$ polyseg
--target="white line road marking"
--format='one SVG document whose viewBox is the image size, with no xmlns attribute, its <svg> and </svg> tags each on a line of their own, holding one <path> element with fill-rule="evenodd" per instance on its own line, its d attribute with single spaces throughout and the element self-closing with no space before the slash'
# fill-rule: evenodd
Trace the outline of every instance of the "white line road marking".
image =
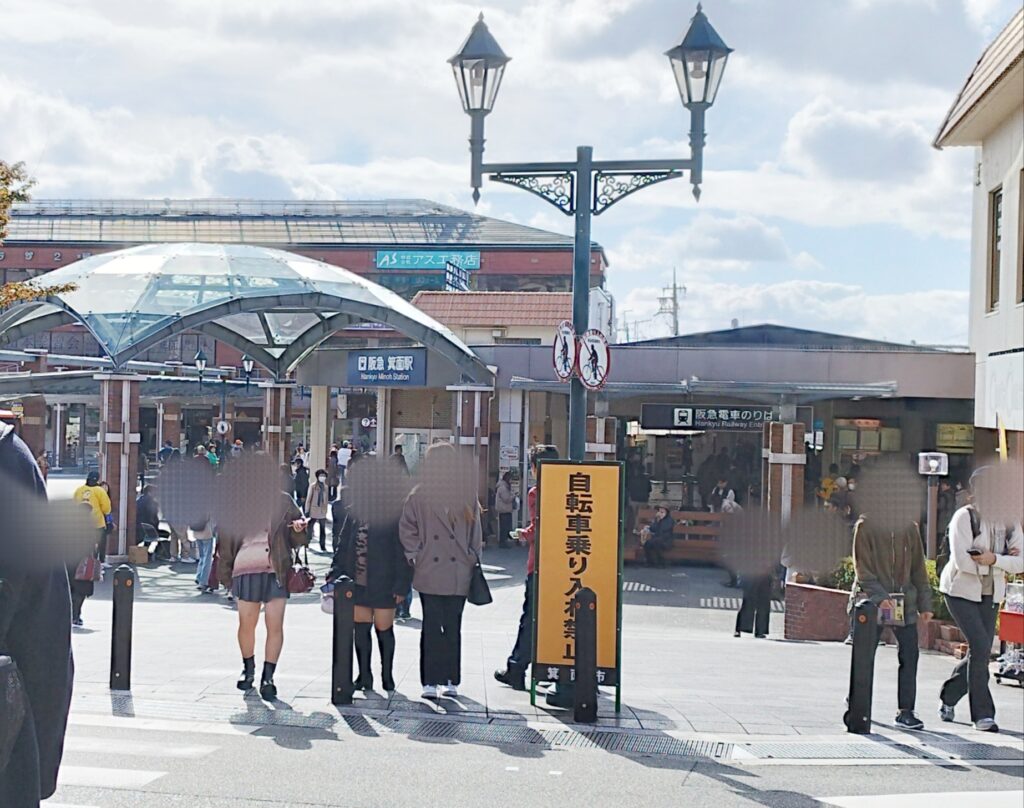
<svg viewBox="0 0 1024 808">
<path fill-rule="evenodd" d="M 98 806 L 90 806 L 51 802 L 45 799 L 42 804 L 46 808 L 98 808 Z"/>
<path fill-rule="evenodd" d="M 58 777 L 58 785 L 115 789 L 136 789 L 141 788 L 164 776 L 167 772 L 159 771 L 137 770 L 62 765 Z"/>
<path fill-rule="evenodd" d="M 72 712 L 68 721 L 71 726 L 109 727 L 147 731 L 226 735 L 250 735 L 260 727 L 252 725 L 239 725 L 228 723 L 222 724 L 172 720 L 121 717 L 99 714 Z"/>
<path fill-rule="evenodd" d="M 871 796 L 825 797 L 817 798 L 824 804 L 838 808 L 917 808 L 925 803 L 931 808 L 962 808 L 969 805 L 983 805 L 987 808 L 1021 808 L 1021 791 L 949 792 Z"/>
<path fill-rule="evenodd" d="M 556 771 L 552 770 L 554 771 L 549 771 L 549 775 L 554 776 L 561 776 L 563 772 L 559 771 Z"/>
<path fill-rule="evenodd" d="M 519 771 L 519 767 L 517 766 L 508 766 L 504 769 L 510 772 L 517 772 Z"/>
<path fill-rule="evenodd" d="M 187 744 L 180 744 L 146 741 L 119 739 L 97 736 L 88 736 L 73 734 L 66 737 L 64 747 L 65 751 L 119 754 L 139 756 L 183 759 L 204 757 L 217 751 L 219 747 L 211 745 Z"/>
</svg>

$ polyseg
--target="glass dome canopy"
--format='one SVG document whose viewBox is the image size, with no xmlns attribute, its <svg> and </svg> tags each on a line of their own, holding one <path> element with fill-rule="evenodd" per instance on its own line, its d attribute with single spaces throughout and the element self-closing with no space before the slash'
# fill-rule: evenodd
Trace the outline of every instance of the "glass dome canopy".
<svg viewBox="0 0 1024 808">
<path fill-rule="evenodd" d="M 476 381 L 485 381 L 490 375 L 485 365 L 451 331 L 393 292 L 339 267 L 282 250 L 235 244 L 178 243 L 139 246 L 84 259 L 46 274 L 46 285 L 75 284 L 76 290 L 39 301 L 18 304 L 0 313 L 0 335 L 16 338 L 63 324 L 78 323 L 85 326 L 117 367 L 166 338 L 185 330 L 195 330 L 232 345 L 251 356 L 278 378 L 283 378 L 301 359 L 331 334 L 351 324 L 367 321 L 387 324 L 454 363 L 463 374 Z"/>
</svg>

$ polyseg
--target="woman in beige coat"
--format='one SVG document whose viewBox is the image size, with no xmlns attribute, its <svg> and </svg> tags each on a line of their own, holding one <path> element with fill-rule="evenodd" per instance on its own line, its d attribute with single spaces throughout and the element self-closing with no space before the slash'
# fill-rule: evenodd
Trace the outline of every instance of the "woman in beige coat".
<svg viewBox="0 0 1024 808">
<path fill-rule="evenodd" d="M 305 501 L 305 514 L 308 521 L 307 543 L 312 544 L 314 532 L 314 525 L 319 525 L 320 543 L 320 552 L 326 552 L 326 519 L 330 503 L 330 492 L 327 471 L 321 468 L 316 473 L 314 482 L 309 488 Z"/>
<path fill-rule="evenodd" d="M 476 498 L 471 473 L 466 474 L 454 448 L 449 444 L 436 444 L 427 451 L 421 467 L 421 481 L 406 499 L 399 526 L 400 538 L 406 558 L 414 568 L 413 588 L 420 593 L 422 612 L 420 671 L 424 697 L 457 696 L 461 677 L 461 619 L 473 571 L 480 558 L 482 546 L 480 507 Z"/>
</svg>

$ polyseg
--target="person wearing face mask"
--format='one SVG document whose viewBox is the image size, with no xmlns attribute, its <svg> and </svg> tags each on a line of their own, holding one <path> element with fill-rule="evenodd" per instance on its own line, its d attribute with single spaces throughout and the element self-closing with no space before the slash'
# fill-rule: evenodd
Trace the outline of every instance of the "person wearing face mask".
<svg viewBox="0 0 1024 808">
<path fill-rule="evenodd" d="M 323 469 L 316 470 L 315 483 L 309 488 L 305 501 L 305 512 L 308 519 L 308 542 L 312 544 L 314 533 L 314 525 L 319 525 L 319 543 L 321 552 L 326 552 L 326 519 L 330 501 L 330 492 L 327 471 Z"/>
</svg>

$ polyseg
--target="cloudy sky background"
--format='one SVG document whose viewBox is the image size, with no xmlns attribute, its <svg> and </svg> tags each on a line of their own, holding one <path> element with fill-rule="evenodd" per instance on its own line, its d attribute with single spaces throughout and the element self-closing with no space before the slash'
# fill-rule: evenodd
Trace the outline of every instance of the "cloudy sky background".
<svg viewBox="0 0 1024 808">
<path fill-rule="evenodd" d="M 570 159 L 577 144 L 592 144 L 597 159 L 687 155 L 688 122 L 663 52 L 679 41 L 694 7 L 674 0 L 498 0 L 480 5 L 438 0 L 0 0 L 0 158 L 29 163 L 40 197 L 427 198 L 469 209 L 467 126 L 447 63 L 480 11 L 512 60 L 487 129 L 487 160 Z M 684 332 L 768 322 L 902 341 L 966 344 L 971 152 L 962 148 L 938 152 L 929 145 L 949 105 L 982 50 L 1018 7 L 1018 0 L 705 0 L 705 12 L 733 49 L 717 103 L 708 115 L 703 196 L 696 204 L 684 179 L 638 193 L 594 221 L 593 238 L 605 246 L 611 263 L 609 284 L 635 336 L 668 334 L 668 317 L 656 316 L 659 291 L 676 270 L 686 290 L 681 319 Z M 493 184 L 484 186 L 479 212 L 569 234 L 572 221 L 530 194 Z"/>
</svg>

